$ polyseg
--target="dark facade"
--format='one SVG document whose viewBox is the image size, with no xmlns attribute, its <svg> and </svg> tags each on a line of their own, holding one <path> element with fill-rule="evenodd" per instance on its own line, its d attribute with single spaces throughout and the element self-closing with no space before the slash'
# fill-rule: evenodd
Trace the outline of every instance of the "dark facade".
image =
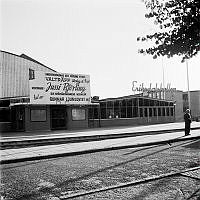
<svg viewBox="0 0 200 200">
<path fill-rule="evenodd" d="M 0 130 L 4 132 L 5 131 L 40 131 L 66 129 L 64 130 L 79 129 L 83 129 L 88 128 L 88 105 L 69 105 L 32 105 L 27 103 L 23 103 L 13 104 L 11 99 L 8 100 L 0 100 L 1 104 L 0 109 Z"/>
</svg>

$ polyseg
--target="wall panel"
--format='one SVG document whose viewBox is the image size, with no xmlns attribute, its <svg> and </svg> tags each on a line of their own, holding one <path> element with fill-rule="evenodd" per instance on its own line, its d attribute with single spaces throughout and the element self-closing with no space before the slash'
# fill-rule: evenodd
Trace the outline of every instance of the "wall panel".
<svg viewBox="0 0 200 200">
<path fill-rule="evenodd" d="M 29 96 L 29 68 L 34 69 L 32 70 L 37 70 L 49 72 L 55 72 L 55 71 L 48 68 L 35 62 L 29 60 L 13 54 L 6 52 L 0 51 L 1 60 L 0 67 L 0 98 L 16 97 L 25 96 Z"/>
</svg>

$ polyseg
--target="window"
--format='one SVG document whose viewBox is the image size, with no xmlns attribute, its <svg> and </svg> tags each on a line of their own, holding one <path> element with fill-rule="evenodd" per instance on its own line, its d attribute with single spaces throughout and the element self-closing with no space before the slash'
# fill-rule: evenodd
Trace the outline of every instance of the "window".
<svg viewBox="0 0 200 200">
<path fill-rule="evenodd" d="M 174 109 L 172 108 L 170 108 L 171 116 L 175 115 L 174 114 Z"/>
<path fill-rule="evenodd" d="M 31 109 L 31 121 L 38 122 L 42 122 L 46 121 L 46 109 Z"/>
<path fill-rule="evenodd" d="M 114 109 L 112 108 L 107 108 L 107 118 L 112 119 L 110 118 L 114 118 Z"/>
<path fill-rule="evenodd" d="M 157 116 L 157 113 L 156 108 L 153 108 L 154 117 L 155 116 Z"/>
<path fill-rule="evenodd" d="M 167 102 L 165 102 L 165 106 L 168 106 L 170 104 Z"/>
<path fill-rule="evenodd" d="M 162 108 L 162 115 L 165 116 L 165 108 Z"/>
<path fill-rule="evenodd" d="M 149 117 L 152 117 L 153 112 L 152 114 L 152 108 L 149 108 Z"/>
<path fill-rule="evenodd" d="M 100 117 L 99 114 L 99 108 L 98 107 L 94 107 L 94 119 L 98 119 Z"/>
<path fill-rule="evenodd" d="M 101 117 L 102 119 L 106 119 L 106 108 L 105 107 L 101 107 Z"/>
<path fill-rule="evenodd" d="M 144 106 L 149 106 L 150 102 L 149 103 L 149 99 L 144 99 Z"/>
<path fill-rule="evenodd" d="M 132 118 L 132 107 L 127 107 L 127 118 Z"/>
<path fill-rule="evenodd" d="M 164 101 L 160 101 L 160 106 L 164 106 Z"/>
<path fill-rule="evenodd" d="M 109 119 L 114 117 L 114 105 L 113 101 L 108 101 L 107 104 L 107 109 L 106 118 L 108 118 Z"/>
<path fill-rule="evenodd" d="M 161 116 L 161 108 L 158 108 L 158 116 Z"/>
<path fill-rule="evenodd" d="M 104 119 L 106 119 L 106 102 L 101 102 L 100 105 L 101 118 Z"/>
<path fill-rule="evenodd" d="M 143 108 L 138 109 L 140 110 L 140 117 L 143 117 Z"/>
<path fill-rule="evenodd" d="M 139 98 L 139 106 L 143 106 L 144 105 L 143 100 L 142 98 Z"/>
<path fill-rule="evenodd" d="M 127 101 L 127 105 L 128 107 L 132 107 L 132 99 L 128 99 Z"/>
<path fill-rule="evenodd" d="M 160 106 L 159 101 L 155 100 L 155 106 L 159 106 L 159 104 Z"/>
<path fill-rule="evenodd" d="M 113 101 L 108 101 L 107 104 L 108 109 L 109 108 L 113 108 Z"/>
<path fill-rule="evenodd" d="M 132 99 L 128 99 L 127 102 L 127 118 L 132 118 Z"/>
<path fill-rule="evenodd" d="M 35 74 L 34 70 L 33 70 L 29 68 L 29 80 L 31 80 L 35 79 Z"/>
<path fill-rule="evenodd" d="M 133 98 L 135 99 L 132 99 L 133 106 L 137 107 L 138 106 L 137 103 L 137 98 Z"/>
<path fill-rule="evenodd" d="M 138 117 L 138 107 L 133 107 L 133 116 L 131 117 Z"/>
<path fill-rule="evenodd" d="M 86 114 L 85 109 L 81 109 L 76 108 L 72 109 L 72 120 L 85 120 L 86 118 Z"/>
<path fill-rule="evenodd" d="M 115 101 L 114 104 L 114 117 L 116 118 L 120 118 L 120 112 L 119 101 Z"/>
<path fill-rule="evenodd" d="M 169 115 L 169 107 L 167 107 L 166 114 L 168 117 Z"/>
<path fill-rule="evenodd" d="M 144 110 L 145 117 L 148 117 L 148 112 L 146 107 Z"/>
<path fill-rule="evenodd" d="M 122 101 L 121 112 L 121 118 L 126 118 L 127 117 L 126 114 L 127 113 L 126 108 L 126 101 L 124 100 Z"/>
<path fill-rule="evenodd" d="M 154 100 L 150 100 L 150 106 L 154 106 Z"/>
</svg>

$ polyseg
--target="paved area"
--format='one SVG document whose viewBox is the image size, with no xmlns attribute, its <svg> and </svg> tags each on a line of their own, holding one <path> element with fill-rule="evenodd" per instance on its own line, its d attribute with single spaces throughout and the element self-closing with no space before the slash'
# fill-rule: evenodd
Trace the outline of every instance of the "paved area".
<svg viewBox="0 0 200 200">
<path fill-rule="evenodd" d="M 184 134 L 183 130 L 178 132 L 167 133 L 163 134 L 147 135 L 132 137 L 131 137 L 116 139 L 110 139 L 106 140 L 89 142 L 75 143 L 62 144 L 58 145 L 43 146 L 26 148 L 14 149 L 1 150 L 1 163 L 22 161 L 25 160 L 29 160 L 29 158 L 32 158 L 32 160 L 39 158 L 43 158 L 48 157 L 53 155 L 56 156 L 60 156 L 61 154 L 66 155 L 71 155 L 76 154 L 82 152 L 87 152 L 96 150 L 100 150 L 119 147 L 122 146 L 127 146 L 127 148 L 131 146 L 137 145 L 141 145 L 141 146 L 145 144 L 154 142 L 167 141 L 173 139 L 179 138 L 183 138 Z M 196 129 L 198 130 L 192 130 L 190 136 L 185 136 L 188 138 L 199 138 L 200 136 L 200 130 Z M 137 131 L 138 130 L 142 127 L 138 127 Z M 149 127 L 150 130 L 153 127 Z M 106 132 L 102 131 L 107 134 L 107 130 Z"/>
<path fill-rule="evenodd" d="M 130 126 L 126 127 L 120 126 L 122 127 L 116 127 L 102 128 L 79 130 L 70 130 L 72 131 L 66 130 L 48 131 L 28 132 L 22 132 L 4 133 L 1 137 L 0 141 L 11 141 L 20 139 L 23 140 L 29 139 L 38 138 L 42 139 L 48 137 L 48 138 L 69 137 L 82 137 L 87 136 L 106 135 L 113 134 L 132 133 L 136 133 L 140 132 L 142 133 L 146 133 L 154 131 L 158 131 L 162 132 L 163 131 L 172 130 L 177 131 L 175 130 L 183 131 L 184 129 L 184 122 L 181 122 L 177 123 L 172 123 L 160 124 L 141 126 Z M 200 122 L 192 122 L 191 128 L 194 129 L 199 128 L 200 130 Z"/>
<path fill-rule="evenodd" d="M 73 156 L 58 157 L 53 159 L 40 160 L 31 162 L 15 163 L 7 165 L 2 165 L 2 185 L 0 194 L 4 199 L 37 200 L 63 200 L 76 194 L 102 189 L 108 187 L 118 186 L 124 183 L 136 182 L 165 174 L 177 172 L 193 168 L 200 165 L 200 139 L 191 140 L 174 143 L 171 146 L 167 144 L 147 147 L 121 149 L 114 151 L 104 151 L 96 153 Z M 185 176 L 176 176 L 165 178 L 159 180 L 132 186 L 89 195 L 81 197 L 73 198 L 77 200 L 83 199 L 92 200 L 122 200 L 133 199 L 158 200 L 187 199 L 200 187 L 199 176 L 199 170 L 185 173 Z M 197 199 L 197 197 L 192 199 Z"/>
</svg>

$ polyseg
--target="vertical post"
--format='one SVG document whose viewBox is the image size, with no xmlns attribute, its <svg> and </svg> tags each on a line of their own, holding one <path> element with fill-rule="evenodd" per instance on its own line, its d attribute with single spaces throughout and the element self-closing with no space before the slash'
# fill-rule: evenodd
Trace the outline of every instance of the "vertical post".
<svg viewBox="0 0 200 200">
<path fill-rule="evenodd" d="M 163 78 L 163 86 L 165 89 L 165 75 L 164 70 L 163 57 L 162 58 L 162 66 Z"/>
<path fill-rule="evenodd" d="M 163 78 L 163 89 L 164 87 L 163 94 L 163 99 L 165 99 L 165 75 L 164 70 L 163 57 L 162 58 L 162 70 L 163 74 L 162 72 Z"/>
<path fill-rule="evenodd" d="M 140 114 L 139 99 L 140 98 L 136 98 L 137 100 L 137 104 L 138 112 L 137 117 L 141 117 Z"/>
<path fill-rule="evenodd" d="M 98 109 L 98 113 L 99 123 L 99 127 L 101 127 L 101 110 L 100 103 L 99 101 Z"/>
<path fill-rule="evenodd" d="M 191 111 L 191 102 L 190 95 L 189 82 L 189 76 L 188 63 L 187 59 L 186 58 L 186 62 L 187 74 L 187 82 L 188 96 L 188 106 Z"/>
<path fill-rule="evenodd" d="M 106 103 L 106 119 L 109 119 L 107 108 L 107 100 Z"/>
<path fill-rule="evenodd" d="M 174 121 L 176 121 L 176 109 L 175 111 L 176 107 L 176 103 L 174 101 L 173 105 L 174 107 L 173 111 L 174 109 L 174 114 L 173 112 L 174 116 Z"/>
<path fill-rule="evenodd" d="M 113 118 L 115 118 L 115 112 L 114 105 L 114 101 L 112 101 L 113 105 L 113 109 L 112 107 L 113 111 L 112 112 L 113 114 Z"/>
<path fill-rule="evenodd" d="M 128 110 L 127 105 L 127 99 L 125 99 L 126 112 L 126 119 L 127 117 L 127 108 Z"/>
</svg>

